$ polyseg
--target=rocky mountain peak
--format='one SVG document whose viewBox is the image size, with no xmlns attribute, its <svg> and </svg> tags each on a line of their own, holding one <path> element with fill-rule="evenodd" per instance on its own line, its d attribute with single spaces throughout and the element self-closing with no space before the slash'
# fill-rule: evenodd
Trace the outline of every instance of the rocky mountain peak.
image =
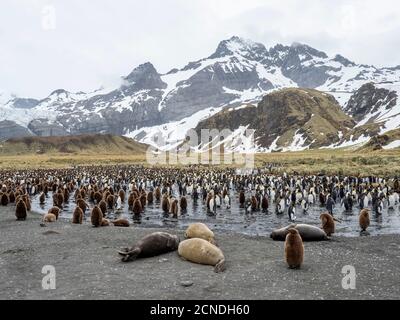
<svg viewBox="0 0 400 320">
<path fill-rule="evenodd" d="M 374 120 L 374 115 L 379 116 L 378 114 L 374 114 L 383 107 L 384 109 L 388 110 L 394 107 L 397 103 L 398 96 L 396 91 L 391 91 L 385 88 L 381 88 L 377 87 L 374 83 L 366 83 L 357 90 L 351 97 L 347 105 L 344 110 L 348 114 L 358 121 L 364 119 L 369 121 Z"/>
<path fill-rule="evenodd" d="M 258 60 L 266 56 L 268 52 L 264 45 L 260 43 L 253 42 L 253 41 L 236 36 L 234 36 L 229 39 L 221 41 L 218 46 L 214 54 L 208 58 L 216 58 L 233 55 L 237 55 L 256 60 Z"/>
<path fill-rule="evenodd" d="M 300 58 L 302 59 L 300 60 L 306 60 L 310 59 L 314 57 L 325 59 L 328 58 L 327 54 L 323 52 L 313 48 L 305 44 L 294 42 L 290 47 L 290 54 L 295 54 L 299 56 L 304 56 Z"/>
<path fill-rule="evenodd" d="M 350 66 L 355 66 L 355 63 L 349 60 L 341 55 L 337 54 L 334 58 L 333 60 L 340 63 L 345 66 L 347 67 Z"/>
<path fill-rule="evenodd" d="M 167 87 L 167 85 L 161 79 L 160 75 L 155 68 L 150 62 L 145 62 L 147 63 L 142 64 L 137 67 L 127 76 L 123 78 L 129 86 L 133 86 L 135 90 L 150 89 L 154 89 L 158 88 L 163 89 Z"/>
</svg>

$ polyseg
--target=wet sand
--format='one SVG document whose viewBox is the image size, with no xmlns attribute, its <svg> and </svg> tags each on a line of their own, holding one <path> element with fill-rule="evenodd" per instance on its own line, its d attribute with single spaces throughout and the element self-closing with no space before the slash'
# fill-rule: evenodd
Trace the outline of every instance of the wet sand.
<svg viewBox="0 0 400 320">
<path fill-rule="evenodd" d="M 15 221 L 14 206 L 0 207 L 0 299 L 205 299 L 209 300 L 216 299 L 400 299 L 399 277 L 400 271 L 400 235 L 389 235 L 349 238 L 335 237 L 331 242 L 305 243 L 305 261 L 301 270 L 288 270 L 284 260 L 284 244 L 265 237 L 252 237 L 228 232 L 216 233 L 217 240 L 227 259 L 226 272 L 219 274 L 213 273 L 213 267 L 198 265 L 181 260 L 176 252 L 152 258 L 142 259 L 129 263 L 121 263 L 116 250 L 131 245 L 146 234 L 159 230 L 134 226 L 127 228 L 108 227 L 94 228 L 88 223 L 73 226 L 67 219 L 41 227 L 40 215 L 30 213 L 26 222 Z M 342 288 L 342 268 L 346 265 L 353 265 L 357 271 L 356 290 L 346 290 Z M 43 265 L 53 265 L 56 270 L 56 290 L 42 290 Z M 183 237 L 183 229 L 161 229 Z M 183 286 L 192 283 L 189 287 Z"/>
</svg>

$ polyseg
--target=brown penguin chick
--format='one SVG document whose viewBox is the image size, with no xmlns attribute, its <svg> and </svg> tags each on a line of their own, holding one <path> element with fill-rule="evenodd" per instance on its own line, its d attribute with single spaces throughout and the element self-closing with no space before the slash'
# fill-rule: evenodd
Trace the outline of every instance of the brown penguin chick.
<svg viewBox="0 0 400 320">
<path fill-rule="evenodd" d="M 27 215 L 27 211 L 25 202 L 21 199 L 17 201 L 16 207 L 16 211 L 15 213 L 17 220 L 26 220 Z"/>
<path fill-rule="evenodd" d="M 14 203 L 15 201 L 15 195 L 12 189 L 9 193 L 9 201 L 10 203 Z"/>
<path fill-rule="evenodd" d="M 98 190 L 96 193 L 95 191 L 94 197 L 95 203 L 98 204 L 99 204 L 102 199 L 102 195 Z"/>
<path fill-rule="evenodd" d="M 159 187 L 158 186 L 155 190 L 155 197 L 156 201 L 160 201 L 161 199 L 161 192 Z"/>
<path fill-rule="evenodd" d="M 125 202 L 125 191 L 122 189 L 120 189 L 118 194 L 119 194 L 120 199 L 121 197 L 121 201 L 122 203 Z"/>
<path fill-rule="evenodd" d="M 334 232 L 335 234 L 335 222 L 332 216 L 328 213 L 322 213 L 320 216 L 320 217 L 322 224 L 322 228 L 328 236 L 331 236 Z"/>
<path fill-rule="evenodd" d="M 135 190 L 132 190 L 132 194 L 133 194 L 135 199 L 138 198 L 139 198 L 139 191 L 138 193 L 137 189 L 133 189 Z"/>
<path fill-rule="evenodd" d="M 181 212 L 186 212 L 187 210 L 187 200 L 185 196 L 182 196 L 180 199 L 180 206 Z"/>
<path fill-rule="evenodd" d="M 2 206 L 7 206 L 9 202 L 9 198 L 7 194 L 5 193 L 4 193 L 1 195 L 0 202 Z"/>
<path fill-rule="evenodd" d="M 44 187 L 43 186 L 43 191 L 46 196 L 48 193 L 48 186 L 46 183 Z"/>
<path fill-rule="evenodd" d="M 132 193 L 131 193 L 128 198 L 128 205 L 130 211 L 131 209 L 132 211 L 133 207 L 135 200 L 135 195 Z"/>
<path fill-rule="evenodd" d="M 112 194 L 107 190 L 107 192 L 106 190 L 103 194 L 103 198 L 102 199 L 106 201 L 107 201 L 108 196 Z"/>
<path fill-rule="evenodd" d="M 290 228 L 286 237 L 285 244 L 285 255 L 286 261 L 290 269 L 296 269 L 300 268 L 303 262 L 304 254 L 304 248 L 302 239 L 298 231 L 294 228 Z"/>
<path fill-rule="evenodd" d="M 86 194 L 86 192 L 84 188 L 81 188 L 80 190 L 80 194 L 83 200 L 84 198 L 85 200 Z"/>
<path fill-rule="evenodd" d="M 207 211 L 210 211 L 210 202 L 213 197 L 211 193 L 209 193 L 207 194 L 206 203 Z"/>
<path fill-rule="evenodd" d="M 164 195 L 162 201 L 162 209 L 164 213 L 169 213 L 170 206 L 168 196 L 166 195 Z"/>
<path fill-rule="evenodd" d="M 84 214 L 85 212 L 88 207 L 87 203 L 81 198 L 79 198 L 79 200 L 78 198 L 76 202 L 77 206 L 79 206 L 82 210 Z"/>
<path fill-rule="evenodd" d="M 63 202 L 66 203 L 68 202 L 70 194 L 68 190 L 68 188 L 64 188 L 63 193 Z"/>
<path fill-rule="evenodd" d="M 25 202 L 26 208 L 27 211 L 31 211 L 31 202 L 29 196 L 26 194 L 22 196 L 23 201 Z"/>
<path fill-rule="evenodd" d="M 241 208 L 243 208 L 245 203 L 245 195 L 243 191 L 240 191 L 239 196 L 239 203 Z"/>
<path fill-rule="evenodd" d="M 362 231 L 366 231 L 370 224 L 369 210 L 367 209 L 362 209 L 359 215 L 359 223 L 361 230 Z"/>
<path fill-rule="evenodd" d="M 89 194 L 89 201 L 94 202 L 95 202 L 95 191 L 92 189 Z"/>
<path fill-rule="evenodd" d="M 110 194 L 109 194 L 107 198 L 107 205 L 109 209 L 113 209 L 114 207 L 115 202 L 114 195 Z"/>
<path fill-rule="evenodd" d="M 153 202 L 153 192 L 151 191 L 149 191 L 147 195 L 147 202 L 148 204 L 152 204 Z"/>
<path fill-rule="evenodd" d="M 269 205 L 267 197 L 264 196 L 262 199 L 262 201 L 261 206 L 264 212 L 266 212 L 268 209 Z"/>
<path fill-rule="evenodd" d="M 174 199 L 171 204 L 170 211 L 170 212 L 173 216 L 173 218 L 178 218 L 178 200 L 176 199 Z"/>
<path fill-rule="evenodd" d="M 251 205 L 252 211 L 257 211 L 258 209 L 258 202 L 255 196 L 252 196 L 251 199 Z"/>
<path fill-rule="evenodd" d="M 57 219 L 55 215 L 51 213 L 46 213 L 48 214 L 45 214 L 42 220 L 44 222 L 53 223 L 51 222 L 56 222 Z"/>
<path fill-rule="evenodd" d="M 83 214 L 84 216 L 82 209 L 78 206 L 77 206 L 74 211 L 73 214 L 72 223 L 75 224 L 82 224 L 83 220 Z"/>
<path fill-rule="evenodd" d="M 82 193 L 81 195 L 80 189 L 77 189 L 74 194 L 74 198 L 76 199 L 81 198 L 83 198 Z"/>
<path fill-rule="evenodd" d="M 16 190 L 14 196 L 15 194 L 15 202 L 17 202 L 18 197 L 19 197 L 23 194 L 19 191 L 21 190 Z"/>
<path fill-rule="evenodd" d="M 58 194 L 57 192 L 58 204 L 57 206 L 60 208 L 62 208 L 64 201 L 64 194 L 61 192 L 59 192 Z"/>
<path fill-rule="evenodd" d="M 103 218 L 101 224 L 102 227 L 106 226 L 110 226 L 110 224 L 109 220 Z"/>
<path fill-rule="evenodd" d="M 41 205 L 45 204 L 45 194 L 43 191 L 39 197 L 39 202 Z"/>
<path fill-rule="evenodd" d="M 96 206 L 92 209 L 91 216 L 91 222 L 94 227 L 99 227 L 102 225 L 103 215 L 100 208 L 97 206 Z"/>
<path fill-rule="evenodd" d="M 103 200 L 102 199 L 98 205 L 102 212 L 104 216 L 107 214 L 107 203 Z"/>
<path fill-rule="evenodd" d="M 142 208 L 141 201 L 138 199 L 137 198 L 134 202 L 132 212 L 133 210 L 133 212 L 135 216 L 140 216 L 142 212 Z"/>
<path fill-rule="evenodd" d="M 129 227 L 130 225 L 129 221 L 126 219 L 120 219 L 112 221 L 112 224 L 117 227 Z"/>
<path fill-rule="evenodd" d="M 140 197 L 140 201 L 143 209 L 144 209 L 146 205 L 146 201 L 147 197 L 146 193 L 143 193 Z"/>
<path fill-rule="evenodd" d="M 227 189 L 225 187 L 223 190 L 222 199 L 226 198 L 225 197 L 228 193 Z"/>
</svg>

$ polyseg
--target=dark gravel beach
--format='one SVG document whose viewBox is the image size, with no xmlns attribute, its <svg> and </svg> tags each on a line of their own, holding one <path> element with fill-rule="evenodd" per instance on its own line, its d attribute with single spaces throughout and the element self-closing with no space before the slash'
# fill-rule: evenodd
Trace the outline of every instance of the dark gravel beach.
<svg viewBox="0 0 400 320">
<path fill-rule="evenodd" d="M 335 238 L 330 242 L 305 243 L 305 261 L 301 270 L 288 270 L 284 260 L 284 243 L 261 237 L 254 238 L 232 233 L 216 233 L 217 240 L 227 259 L 226 272 L 219 274 L 213 273 L 213 267 L 198 265 L 181 260 L 176 252 L 153 258 L 139 260 L 129 263 L 121 263 L 116 250 L 131 245 L 142 236 L 157 230 L 133 226 L 128 228 L 107 227 L 93 228 L 88 223 L 81 225 L 73 225 L 65 219 L 41 228 L 39 215 L 30 213 L 26 222 L 15 221 L 14 206 L 0 207 L 0 299 L 191 299 L 400 299 L 399 277 L 400 271 L 400 235 L 391 235 L 349 238 Z M 346 290 L 342 288 L 342 267 L 349 264 L 355 267 L 357 273 L 356 290 Z M 56 270 L 56 290 L 42 290 L 43 265 L 53 265 Z M 168 230 L 182 238 L 184 230 Z"/>
</svg>

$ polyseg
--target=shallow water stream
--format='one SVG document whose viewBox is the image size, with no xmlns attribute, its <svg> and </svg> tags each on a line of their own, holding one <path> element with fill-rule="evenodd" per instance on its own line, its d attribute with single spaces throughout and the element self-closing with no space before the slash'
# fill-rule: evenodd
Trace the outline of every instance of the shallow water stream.
<svg viewBox="0 0 400 320">
<path fill-rule="evenodd" d="M 211 216 L 206 214 L 206 208 L 201 199 L 193 201 L 191 197 L 187 195 L 188 205 L 187 212 L 176 219 L 165 217 L 161 207 L 161 203 L 156 203 L 146 206 L 145 211 L 140 220 L 133 220 L 131 215 L 128 210 L 128 204 L 125 202 L 121 211 L 109 210 L 107 217 L 109 219 L 119 218 L 123 217 L 143 227 L 165 227 L 172 228 L 176 227 L 183 228 L 194 222 L 205 222 L 212 230 L 221 231 L 231 231 L 253 236 L 269 236 L 272 230 L 285 226 L 290 224 L 287 214 L 279 215 L 275 214 L 275 204 L 270 204 L 269 213 L 257 212 L 249 214 L 245 214 L 245 209 L 239 208 L 237 193 L 231 193 L 232 205 L 230 209 L 226 209 L 225 207 L 217 208 L 217 214 Z M 400 210 L 398 204 L 394 210 L 388 210 L 386 205 L 382 215 L 378 216 L 371 212 L 371 224 L 368 230 L 371 235 L 390 234 L 400 234 Z M 358 206 L 354 206 L 352 212 L 347 212 L 337 203 L 334 210 L 334 216 L 342 221 L 336 224 L 336 236 L 358 237 L 359 233 L 358 214 L 360 210 Z M 326 210 L 318 205 L 311 206 L 307 214 L 303 214 L 300 205 L 296 209 L 297 223 L 304 223 L 320 226 L 319 215 Z M 32 210 L 39 213 L 46 213 L 52 206 L 52 194 L 50 191 L 44 205 L 39 205 L 39 195 L 32 197 Z M 72 194 L 67 204 L 65 204 L 61 214 L 62 218 L 71 219 L 73 211 L 76 207 Z M 86 220 L 90 221 L 90 213 L 87 209 L 85 216 Z M 88 202 L 91 209 L 94 205 L 92 202 Z"/>
</svg>

